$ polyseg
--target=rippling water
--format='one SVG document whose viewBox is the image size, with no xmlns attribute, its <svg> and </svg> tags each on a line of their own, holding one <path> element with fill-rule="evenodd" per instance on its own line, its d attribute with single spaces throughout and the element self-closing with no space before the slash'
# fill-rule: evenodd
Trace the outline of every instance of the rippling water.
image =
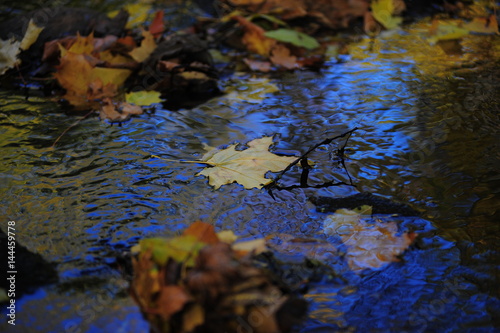
<svg viewBox="0 0 500 333">
<path fill-rule="evenodd" d="M 300 330 L 306 332 L 357 331 L 470 331 L 493 332 L 500 316 L 498 269 L 499 261 L 499 107 L 498 62 L 490 55 L 478 57 L 478 53 L 499 48 L 493 37 L 476 37 L 465 40 L 467 50 L 461 58 L 447 56 L 410 35 L 394 34 L 352 45 L 349 59 L 341 63 L 332 62 L 323 71 L 280 74 L 271 79 L 280 91 L 266 96 L 262 103 L 248 103 L 243 100 L 259 96 L 260 80 L 248 85 L 249 77 L 237 77 L 225 84 L 238 87 L 243 99 L 220 97 L 191 110 L 169 111 L 158 108 L 154 114 L 141 116 L 118 128 L 88 117 L 70 129 L 52 149 L 52 145 L 60 134 L 79 119 L 60 112 L 62 107 L 41 97 L 29 97 L 10 91 L 0 92 L 1 183 L 0 198 L 2 220 L 16 220 L 17 240 L 30 250 L 57 264 L 61 282 L 20 299 L 17 331 L 62 332 L 127 332 L 148 330 L 137 309 L 124 292 L 126 284 L 111 266 L 117 254 L 135 244 L 142 236 L 175 235 L 197 218 L 214 224 L 218 230 L 231 229 L 243 237 L 267 236 L 276 233 L 325 238 L 321 229 L 323 217 L 307 199 L 311 195 L 341 196 L 367 191 L 408 204 L 422 212 L 422 219 L 405 220 L 401 228 L 419 230 L 422 234 L 416 245 L 403 254 L 403 261 L 359 277 L 339 267 L 344 282 L 315 284 L 305 297 L 312 302 L 310 317 Z M 235 183 L 214 191 L 202 176 L 195 177 L 201 166 L 163 161 L 150 155 L 173 159 L 199 159 L 204 153 L 204 145 L 217 146 L 246 141 L 266 135 L 280 135 L 275 151 L 290 154 L 304 152 L 313 144 L 355 127 L 360 127 L 349 141 L 347 166 L 357 186 L 276 193 L 276 201 L 261 190 L 246 190 Z M 346 179 L 346 174 L 329 160 L 327 150 L 317 153 L 314 180 Z"/>
</svg>

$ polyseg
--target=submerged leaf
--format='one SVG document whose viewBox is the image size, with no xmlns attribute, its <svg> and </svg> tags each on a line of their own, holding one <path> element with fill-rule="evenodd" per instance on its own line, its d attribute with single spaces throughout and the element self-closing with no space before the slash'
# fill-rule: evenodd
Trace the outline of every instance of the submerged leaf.
<svg viewBox="0 0 500 333">
<path fill-rule="evenodd" d="M 205 162 L 211 165 L 196 175 L 203 175 L 209 177 L 209 183 L 217 189 L 223 185 L 235 182 L 243 185 L 246 189 L 257 188 L 261 188 L 272 180 L 264 177 L 268 171 L 276 172 L 284 169 L 297 158 L 293 157 L 279 156 L 269 152 L 269 147 L 273 142 L 272 137 L 264 137 L 262 138 L 253 140 L 248 143 L 249 148 L 241 151 L 234 150 L 237 145 L 232 145 L 225 149 L 218 152 Z"/>
<path fill-rule="evenodd" d="M 398 224 L 394 221 L 390 221 L 384 222 L 379 219 L 371 220 L 369 216 L 361 214 L 371 214 L 371 206 L 363 206 L 356 210 L 342 209 L 337 210 L 334 214 L 328 215 L 323 224 L 324 232 L 329 235 L 336 236 L 340 236 L 343 242 L 347 247 L 347 258 L 349 266 L 353 271 L 358 272 L 368 268 L 372 269 L 376 269 L 380 268 L 388 263 L 398 260 L 397 256 L 401 254 L 414 240 L 416 234 L 410 233 L 398 233 Z"/>
</svg>

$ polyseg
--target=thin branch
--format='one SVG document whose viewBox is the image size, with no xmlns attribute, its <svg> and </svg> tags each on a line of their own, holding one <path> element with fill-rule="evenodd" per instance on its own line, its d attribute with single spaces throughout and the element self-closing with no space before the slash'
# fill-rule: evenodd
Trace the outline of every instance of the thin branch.
<svg viewBox="0 0 500 333">
<path fill-rule="evenodd" d="M 52 146 L 52 148 L 55 148 L 56 145 L 63 136 L 72 128 L 77 125 L 83 120 L 85 119 L 93 113 L 94 111 L 92 110 L 77 121 L 64 130 L 62 134 L 56 139 Z"/>
</svg>

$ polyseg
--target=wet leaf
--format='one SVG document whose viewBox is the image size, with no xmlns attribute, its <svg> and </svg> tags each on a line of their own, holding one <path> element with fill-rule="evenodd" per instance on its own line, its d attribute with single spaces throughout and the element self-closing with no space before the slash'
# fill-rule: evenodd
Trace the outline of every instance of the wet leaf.
<svg viewBox="0 0 500 333">
<path fill-rule="evenodd" d="M 265 174 L 270 171 L 274 172 L 281 171 L 297 158 L 293 157 L 279 156 L 269 152 L 269 147 L 273 142 L 272 137 L 265 137 L 253 140 L 248 143 L 249 148 L 241 151 L 234 150 L 237 145 L 232 145 L 225 149 L 217 152 L 209 159 L 204 162 L 211 165 L 196 175 L 203 175 L 209 178 L 209 183 L 217 189 L 226 184 L 236 182 L 242 185 L 247 189 L 256 188 L 261 188 L 272 180 L 264 178 Z"/>
<path fill-rule="evenodd" d="M 106 120 L 112 123 L 117 122 L 122 122 L 126 121 L 133 115 L 139 115 L 143 113 L 141 106 L 134 105 L 124 102 L 120 102 L 114 103 L 109 97 L 103 98 L 103 103 L 100 110 L 99 115 L 102 120 Z"/>
<path fill-rule="evenodd" d="M 290 70 L 298 67 L 297 58 L 294 56 L 290 54 L 290 50 L 286 47 L 284 45 L 278 44 L 272 50 L 272 54 L 270 58 L 270 59 L 274 64 Z"/>
<path fill-rule="evenodd" d="M 339 209 L 334 214 L 328 215 L 323 224 L 324 232 L 329 235 L 335 236 L 339 236 L 347 247 L 347 252 L 346 257 L 350 268 L 355 272 L 359 272 L 365 269 L 378 269 L 391 262 L 398 261 L 398 255 L 405 251 L 415 238 L 415 234 L 411 233 L 398 233 L 398 224 L 394 221 L 383 221 L 380 219 L 371 220 L 368 215 L 362 215 L 371 213 L 371 207 L 364 206 L 357 210 Z"/>
<path fill-rule="evenodd" d="M 157 45 L 152 34 L 149 31 L 143 30 L 142 35 L 144 38 L 141 42 L 140 46 L 132 50 L 129 54 L 133 59 L 140 63 L 147 59 L 154 50 L 156 49 Z"/>
<path fill-rule="evenodd" d="M 458 26 L 459 22 L 453 21 L 435 21 L 431 27 L 430 35 L 432 36 L 427 39 L 431 44 L 435 44 L 439 41 L 448 40 L 459 39 L 469 34 L 469 31 L 465 29 Z"/>
<path fill-rule="evenodd" d="M 499 34 L 499 29 L 497 20 L 495 15 L 493 14 L 486 18 L 484 17 L 475 17 L 472 21 L 467 23 L 463 25 L 463 28 L 475 33 L 492 34 Z"/>
<path fill-rule="evenodd" d="M 31 18 L 29 22 L 27 30 L 22 40 L 17 42 L 14 38 L 7 40 L 0 40 L 0 75 L 2 75 L 8 70 L 12 68 L 20 63 L 18 56 L 21 51 L 26 50 L 36 41 L 43 28 L 38 28 Z"/>
<path fill-rule="evenodd" d="M 170 239 L 160 238 L 154 238 L 144 239 L 139 242 L 141 253 L 145 251 L 152 251 L 152 260 L 159 265 L 165 265 L 169 258 L 179 262 L 183 263 L 187 266 L 190 267 L 194 266 L 196 256 L 197 258 L 198 253 L 203 247 L 207 246 L 207 244 L 198 240 L 197 237 L 190 235 L 183 235 Z"/>
<path fill-rule="evenodd" d="M 160 10 L 158 10 L 155 15 L 153 21 L 149 27 L 149 32 L 155 37 L 153 38 L 157 38 L 161 36 L 165 30 L 164 17 L 164 11 Z"/>
<path fill-rule="evenodd" d="M 276 43 L 276 40 L 265 36 L 265 30 L 259 26 L 251 22 L 245 18 L 241 16 L 234 16 L 233 19 L 239 22 L 243 28 L 245 32 L 244 36 L 242 38 L 242 42 L 246 45 L 248 50 L 255 53 L 265 56 L 269 55 L 271 50 Z"/>
<path fill-rule="evenodd" d="M 151 4 L 141 1 L 140 2 L 128 4 L 125 4 L 122 8 L 127 11 L 130 15 L 125 28 L 129 29 L 135 28 L 144 23 L 147 19 L 149 15 L 151 8 Z M 116 10 L 109 13 L 108 17 L 112 18 L 116 16 L 121 10 Z"/>
<path fill-rule="evenodd" d="M 199 241 L 208 244 L 214 244 L 220 241 L 215 231 L 214 227 L 210 224 L 199 221 L 194 221 L 183 233 L 183 235 L 189 235 L 195 237 Z"/>
<path fill-rule="evenodd" d="M 247 255 L 249 253 L 255 254 L 255 255 L 268 251 L 268 249 L 266 245 L 266 240 L 263 238 L 258 238 L 260 239 L 256 239 L 247 241 L 237 242 L 232 245 L 232 249 L 238 253 L 241 256 Z"/>
<path fill-rule="evenodd" d="M 180 311 L 192 298 L 182 287 L 175 285 L 167 285 L 161 289 L 157 304 L 158 310 L 158 314 L 165 320 L 170 319 L 172 315 Z"/>
<path fill-rule="evenodd" d="M 310 50 L 314 49 L 320 46 L 316 39 L 301 32 L 295 30 L 289 29 L 276 29 L 278 30 L 266 31 L 264 34 L 264 36 L 272 38 L 282 42 L 290 43 L 294 45 L 299 47 L 303 47 Z"/>
<path fill-rule="evenodd" d="M 251 70 L 256 71 L 264 72 L 268 72 L 272 69 L 271 64 L 269 61 L 262 61 L 245 58 L 243 60 Z"/>
<path fill-rule="evenodd" d="M 395 12 L 394 0 L 374 0 L 371 4 L 372 12 L 375 19 L 387 29 L 394 29 L 398 27 L 402 22 L 402 18 L 394 16 Z"/>
<path fill-rule="evenodd" d="M 149 105 L 162 102 L 162 99 L 160 97 L 161 93 L 156 91 L 136 91 L 138 92 L 127 93 L 126 96 L 126 101 L 129 103 L 141 106 L 149 106 Z"/>
<path fill-rule="evenodd" d="M 27 50 L 38 38 L 38 37 L 44 28 L 45 27 L 39 27 L 34 23 L 33 19 L 31 19 L 28 24 L 27 30 L 19 46 L 21 50 Z"/>
</svg>

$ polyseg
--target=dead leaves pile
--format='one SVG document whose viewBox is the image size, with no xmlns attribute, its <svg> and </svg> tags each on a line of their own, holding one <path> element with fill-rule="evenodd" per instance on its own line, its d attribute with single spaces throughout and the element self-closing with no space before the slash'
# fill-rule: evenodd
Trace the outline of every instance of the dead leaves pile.
<svg viewBox="0 0 500 333">
<path fill-rule="evenodd" d="M 195 222 L 178 237 L 167 239 L 154 238 L 141 240 L 133 260 L 134 277 L 131 287 L 131 293 L 145 316 L 157 332 L 235 332 L 239 331 L 268 332 L 287 332 L 305 314 L 306 302 L 284 291 L 268 274 L 264 269 L 256 267 L 252 262 L 252 255 L 265 250 L 264 239 L 245 243 L 233 243 L 235 236 L 230 232 L 215 233 L 213 226 L 202 222 Z M 291 305 L 300 309 L 295 318 L 284 320 L 279 311 Z"/>
</svg>

